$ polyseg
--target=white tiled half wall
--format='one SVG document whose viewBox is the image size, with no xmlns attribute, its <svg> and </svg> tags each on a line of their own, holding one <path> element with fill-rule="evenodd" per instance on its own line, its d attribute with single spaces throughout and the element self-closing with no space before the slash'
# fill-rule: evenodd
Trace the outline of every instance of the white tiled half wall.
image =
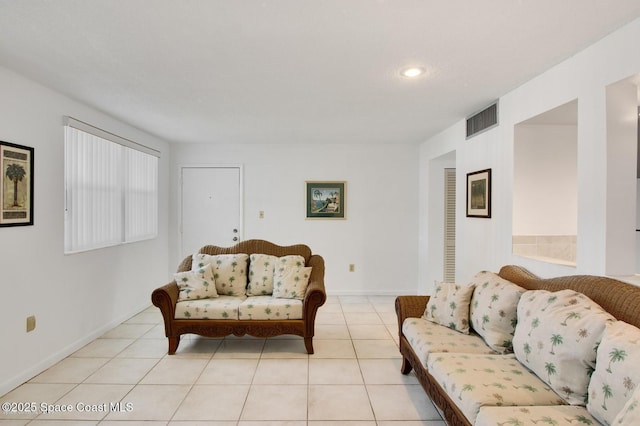
<svg viewBox="0 0 640 426">
<path fill-rule="evenodd" d="M 512 240 L 513 246 L 513 254 L 521 256 L 544 260 L 555 263 L 568 264 L 575 264 L 576 258 L 576 247 L 577 235 L 514 235 Z"/>
</svg>

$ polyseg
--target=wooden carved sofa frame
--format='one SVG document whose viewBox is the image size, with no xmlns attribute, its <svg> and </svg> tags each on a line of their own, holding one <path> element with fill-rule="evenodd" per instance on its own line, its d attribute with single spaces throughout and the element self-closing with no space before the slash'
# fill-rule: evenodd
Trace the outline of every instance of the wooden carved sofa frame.
<svg viewBox="0 0 640 426">
<path fill-rule="evenodd" d="M 175 319 L 175 309 L 178 299 L 179 289 L 175 280 L 153 291 L 152 296 L 152 303 L 160 309 L 164 319 L 165 334 L 168 339 L 168 354 L 175 354 L 179 344 L 181 335 L 190 333 L 208 337 L 223 337 L 229 335 L 242 336 L 246 334 L 256 337 L 264 338 L 287 334 L 303 336 L 307 353 L 313 354 L 314 323 L 318 308 L 324 304 L 326 300 L 324 281 L 324 259 L 319 255 L 313 254 L 308 246 L 302 244 L 287 246 L 280 246 L 264 240 L 245 240 L 231 247 L 222 247 L 207 245 L 200 249 L 199 253 L 212 255 L 245 253 L 249 255 L 254 254 L 266 254 L 278 257 L 289 255 L 299 255 L 305 258 L 305 266 L 312 267 L 309 283 L 303 301 L 302 319 L 271 320 L 205 319 Z M 188 256 L 182 261 L 177 270 L 179 272 L 190 271 L 192 264 L 192 256 Z"/>
<path fill-rule="evenodd" d="M 503 278 L 512 282 L 528 290 L 534 290 L 539 289 L 551 291 L 557 291 L 565 289 L 571 289 L 586 295 L 619 320 L 640 328 L 640 287 L 605 277 L 586 275 L 577 275 L 542 279 L 521 267 L 512 265 L 508 265 L 501 268 L 499 275 Z M 395 307 L 398 319 L 399 331 L 399 345 L 403 360 L 401 372 L 406 375 L 413 369 L 420 383 L 428 395 L 442 411 L 449 426 L 472 426 L 463 413 L 448 396 L 437 381 L 431 376 L 414 352 L 402 331 L 402 324 L 407 317 L 422 317 L 430 296 L 398 296 L 395 302 Z"/>
</svg>

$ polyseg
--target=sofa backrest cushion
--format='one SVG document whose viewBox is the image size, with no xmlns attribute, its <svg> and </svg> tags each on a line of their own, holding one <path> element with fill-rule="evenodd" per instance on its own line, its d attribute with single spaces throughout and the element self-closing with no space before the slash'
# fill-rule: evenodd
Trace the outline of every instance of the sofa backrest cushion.
<svg viewBox="0 0 640 426">
<path fill-rule="evenodd" d="M 518 360 L 539 376 L 571 405 L 586 405 L 590 376 L 595 367 L 597 345 L 601 338 L 607 322 L 614 320 L 613 316 L 606 312 L 597 304 L 582 294 L 571 290 L 552 292 L 544 290 L 532 290 L 524 293 L 520 299 L 517 312 L 518 320 L 513 341 L 515 354 Z"/>
<path fill-rule="evenodd" d="M 471 300 L 470 311 L 471 324 L 473 328 L 485 341 L 492 349 L 499 353 L 513 353 L 513 337 L 517 320 L 517 306 L 521 296 L 526 290 L 516 285 L 492 272 L 486 271 L 480 271 L 472 281 L 476 286 Z"/>
<path fill-rule="evenodd" d="M 211 264 L 207 264 L 192 271 L 179 272 L 174 274 L 174 278 L 178 286 L 179 290 L 178 301 L 204 299 L 209 298 L 218 297 L 217 291 L 215 285 L 215 280 Z"/>
<path fill-rule="evenodd" d="M 247 291 L 247 296 L 260 296 L 271 295 L 273 292 L 274 276 L 274 270 L 278 259 L 276 256 L 264 254 L 251 254 L 249 257 L 249 273 Z"/>
<path fill-rule="evenodd" d="M 429 299 L 423 317 L 429 321 L 445 326 L 462 333 L 469 334 L 469 307 L 474 287 L 473 285 L 463 285 L 452 283 L 441 282 L 436 284 L 434 292 Z"/>
<path fill-rule="evenodd" d="M 303 299 L 307 288 L 312 268 L 305 266 L 304 258 L 301 256 L 294 255 L 290 256 L 285 256 L 278 258 L 274 273 L 273 298 Z"/>
<path fill-rule="evenodd" d="M 640 382 L 640 371 L 637 366 L 640 358 L 640 329 L 621 321 L 607 323 L 600 345 L 597 350 L 596 368 L 589 384 L 589 399 L 587 408 L 591 414 L 604 424 L 612 424 L 617 413 L 621 411 L 625 404 L 630 399 L 634 389 Z"/>
<path fill-rule="evenodd" d="M 631 397 L 627 402 L 623 408 L 617 415 L 614 420 L 611 424 L 614 426 L 635 426 L 640 425 L 640 386 L 636 386 L 634 393 Z"/>
<path fill-rule="evenodd" d="M 504 278 L 528 290 L 540 290 L 557 291 L 565 289 L 571 289 L 583 294 L 599 305 L 618 319 L 640 328 L 640 290 L 639 286 L 606 277 L 591 275 L 573 275 L 549 278 L 541 278 L 521 266 L 511 265 L 505 265 L 500 270 L 499 275 Z"/>
<path fill-rule="evenodd" d="M 249 255 L 242 253 L 238 254 L 224 254 L 218 255 L 196 254 L 192 256 L 192 270 L 200 268 L 210 263 L 214 274 L 216 290 L 219 295 L 236 296 L 242 296 L 246 295 L 248 256 Z"/>
</svg>

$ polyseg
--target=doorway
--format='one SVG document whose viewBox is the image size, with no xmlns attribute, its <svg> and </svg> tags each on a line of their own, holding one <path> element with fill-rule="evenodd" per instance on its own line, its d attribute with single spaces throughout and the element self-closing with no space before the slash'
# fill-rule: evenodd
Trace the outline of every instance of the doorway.
<svg viewBox="0 0 640 426">
<path fill-rule="evenodd" d="M 428 181 L 428 193 L 425 205 L 427 235 L 426 242 L 426 250 L 424 260 L 424 279 L 427 285 L 426 294 L 430 294 L 433 289 L 433 283 L 448 280 L 454 281 L 456 276 L 456 263 L 460 263 L 455 243 L 457 226 L 456 221 L 458 217 L 456 202 L 459 195 L 458 184 L 456 177 L 456 151 L 451 151 L 429 161 L 428 173 L 426 177 Z"/>
<path fill-rule="evenodd" d="M 181 243 L 181 257 L 197 252 L 204 245 L 232 246 L 242 239 L 242 171 L 240 166 L 210 166 L 196 167 L 186 166 L 181 168 L 181 217 L 180 221 Z"/>
</svg>

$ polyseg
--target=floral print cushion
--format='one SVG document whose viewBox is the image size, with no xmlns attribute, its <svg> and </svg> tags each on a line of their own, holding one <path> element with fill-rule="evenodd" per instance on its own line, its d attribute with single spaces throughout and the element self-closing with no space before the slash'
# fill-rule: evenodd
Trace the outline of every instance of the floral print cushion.
<svg viewBox="0 0 640 426">
<path fill-rule="evenodd" d="M 274 275 L 275 268 L 278 258 L 275 256 L 263 254 L 251 254 L 249 258 L 250 262 L 249 271 L 249 283 L 247 287 L 247 295 L 252 296 L 271 295 L 273 291 Z"/>
<path fill-rule="evenodd" d="M 449 328 L 432 322 L 422 318 L 406 318 L 402 327 L 403 334 L 407 339 L 414 352 L 426 368 L 430 354 L 437 353 L 465 353 L 488 354 L 494 354 L 495 352 L 485 344 L 481 337 L 474 333 L 467 335 L 460 333 Z"/>
<path fill-rule="evenodd" d="M 522 406 L 545 405 L 561 405 L 565 403 L 549 386 L 529 370 L 519 363 L 513 354 L 480 355 L 476 354 L 431 354 L 428 363 L 428 370 L 433 377 L 473 425 L 481 407 L 490 406 Z"/>
<path fill-rule="evenodd" d="M 310 267 L 305 267 L 305 262 L 303 256 L 291 255 L 278 258 L 274 274 L 274 279 L 273 298 L 284 298 L 303 299 L 307 288 L 312 268 Z"/>
<path fill-rule="evenodd" d="M 183 301 L 176 303 L 175 319 L 238 319 L 238 307 L 246 298 L 246 296 L 219 296 L 218 298 L 210 299 L 204 299 Z"/>
<path fill-rule="evenodd" d="M 492 272 L 482 271 L 475 276 L 472 282 L 476 284 L 470 306 L 470 316 L 472 328 L 483 337 L 487 344 L 497 352 L 502 353 L 513 353 L 513 345 L 512 341 L 517 321 L 517 305 L 521 296 L 526 290 L 504 279 Z"/>
<path fill-rule="evenodd" d="M 246 294 L 247 276 L 247 270 L 248 254 L 231 254 L 215 255 L 199 254 L 192 255 L 192 270 L 200 268 L 207 264 L 211 264 L 214 273 L 216 290 L 219 295 L 236 296 L 242 296 Z"/>
<path fill-rule="evenodd" d="M 204 265 L 203 267 L 190 271 L 175 273 L 174 278 L 179 288 L 179 292 L 178 301 L 199 299 L 217 297 L 218 295 L 216 290 L 214 276 L 212 270 L 211 265 Z"/>
<path fill-rule="evenodd" d="M 551 292 L 544 290 L 531 290 L 523 294 L 518 305 L 518 321 L 513 341 L 515 354 L 518 360 L 534 372 L 548 384 L 571 405 L 586 405 L 590 376 L 595 367 L 597 345 L 602 337 L 606 323 L 615 319 L 589 298 L 580 293 L 570 290 Z"/>
<path fill-rule="evenodd" d="M 591 425 L 596 426 L 600 424 L 595 418 L 590 415 L 586 408 L 581 406 L 561 405 L 553 406 L 533 406 L 511 407 L 492 407 L 486 406 L 481 408 L 476 419 L 474 426 L 494 426 L 498 425 L 511 426 L 539 426 L 543 425 L 564 426 L 587 426 Z"/>
<path fill-rule="evenodd" d="M 587 409 L 604 424 L 613 424 L 613 420 L 631 396 L 640 381 L 640 370 L 637 365 L 640 358 L 640 329 L 621 321 L 616 321 L 607 324 L 600 344 L 597 350 L 596 368 L 592 375 L 589 387 L 589 400 L 587 404 Z"/>
<path fill-rule="evenodd" d="M 640 386 L 636 386 L 634 393 L 631 397 L 626 403 L 622 410 L 618 414 L 612 422 L 612 426 L 635 426 L 640 425 Z"/>
<path fill-rule="evenodd" d="M 303 304 L 301 300 L 291 299 L 275 298 L 271 296 L 253 296 L 248 298 L 238 306 L 239 320 L 277 320 L 302 319 L 302 312 Z"/>
<path fill-rule="evenodd" d="M 423 317 L 428 320 L 465 334 L 469 334 L 469 306 L 474 287 L 473 285 L 463 285 L 452 283 L 441 282 L 437 283 L 433 294 L 429 299 Z"/>
</svg>

